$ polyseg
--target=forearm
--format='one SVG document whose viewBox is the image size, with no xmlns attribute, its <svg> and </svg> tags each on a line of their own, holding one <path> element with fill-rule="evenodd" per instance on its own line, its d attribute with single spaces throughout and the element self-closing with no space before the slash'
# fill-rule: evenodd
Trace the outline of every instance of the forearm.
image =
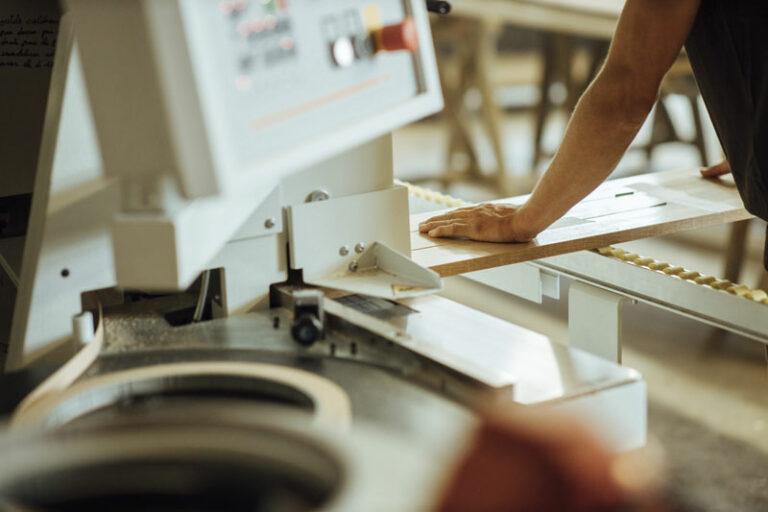
<svg viewBox="0 0 768 512">
<path fill-rule="evenodd" d="M 461 237 L 479 241 L 502 242 L 528 242 L 563 215 L 607 178 L 635 137 L 655 102 L 661 80 L 677 57 L 698 12 L 700 0 L 627 0 L 617 28 L 605 66 L 579 103 L 567 129 L 564 140 L 554 160 L 525 205 L 519 208 L 500 204 L 486 204 L 435 216 L 420 224 L 420 231 L 434 237 Z"/>
<path fill-rule="evenodd" d="M 620 80 L 606 75 L 596 80 L 581 99 L 570 121 L 563 141 L 552 163 L 537 185 L 531 197 L 520 212 L 534 233 L 542 231 L 562 216 L 604 181 L 614 169 L 637 134 L 652 107 L 656 91 L 645 92 L 628 90 L 620 84 Z"/>
</svg>

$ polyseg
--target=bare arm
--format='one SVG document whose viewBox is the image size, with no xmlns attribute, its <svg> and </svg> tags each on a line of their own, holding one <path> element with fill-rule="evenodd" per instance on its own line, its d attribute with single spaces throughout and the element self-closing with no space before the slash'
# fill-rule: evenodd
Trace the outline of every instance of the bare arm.
<svg viewBox="0 0 768 512">
<path fill-rule="evenodd" d="M 477 240 L 504 242 L 530 240 L 562 216 L 606 179 L 616 166 L 636 135 L 655 103 L 662 79 L 679 54 L 698 11 L 700 0 L 628 0 L 622 14 L 604 67 L 580 100 L 567 128 L 563 142 L 549 169 L 545 172 L 527 203 L 518 209 L 509 206 L 485 205 L 458 210 L 429 220 L 420 226 L 421 231 L 437 237 L 465 237 Z"/>
</svg>

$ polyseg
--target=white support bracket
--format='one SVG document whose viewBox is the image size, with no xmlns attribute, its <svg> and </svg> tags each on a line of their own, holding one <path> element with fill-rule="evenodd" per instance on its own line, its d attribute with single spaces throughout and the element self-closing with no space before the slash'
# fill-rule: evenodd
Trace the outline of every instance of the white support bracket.
<svg viewBox="0 0 768 512">
<path fill-rule="evenodd" d="M 583 350 L 614 362 L 621 363 L 621 314 L 623 305 L 628 299 L 624 296 L 593 286 L 575 280 L 570 286 L 569 293 L 569 332 L 570 346 Z"/>
<path fill-rule="evenodd" d="M 545 296 L 558 300 L 560 296 L 560 277 L 555 273 L 526 263 L 504 266 L 465 274 L 465 277 L 480 283 L 538 304 L 542 304 Z"/>
</svg>

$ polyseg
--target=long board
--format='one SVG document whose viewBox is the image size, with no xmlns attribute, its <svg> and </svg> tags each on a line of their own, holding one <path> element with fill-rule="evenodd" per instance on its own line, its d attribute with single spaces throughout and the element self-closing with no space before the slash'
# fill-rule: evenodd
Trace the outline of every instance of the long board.
<svg viewBox="0 0 768 512">
<path fill-rule="evenodd" d="M 439 212 L 411 216 L 412 259 L 421 265 L 432 269 L 445 277 L 584 250 L 588 250 L 628 241 L 671 234 L 686 230 L 710 227 L 749 219 L 753 217 L 744 207 L 732 178 L 728 177 L 717 180 L 700 178 L 698 171 L 686 170 L 649 174 L 606 182 L 532 242 L 513 244 L 486 243 L 455 239 L 435 239 L 419 233 L 418 224 Z M 516 205 L 524 204 L 527 195 L 495 202 Z"/>
</svg>

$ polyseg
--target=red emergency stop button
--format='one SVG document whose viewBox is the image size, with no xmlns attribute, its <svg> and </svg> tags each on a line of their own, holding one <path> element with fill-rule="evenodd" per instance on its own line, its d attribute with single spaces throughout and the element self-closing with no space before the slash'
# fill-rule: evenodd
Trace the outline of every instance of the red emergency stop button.
<svg viewBox="0 0 768 512">
<path fill-rule="evenodd" d="M 389 25 L 384 27 L 379 30 L 375 37 L 377 49 L 377 51 L 405 51 L 416 52 L 419 47 L 419 40 L 417 28 L 413 18 L 407 17 L 400 23 Z"/>
</svg>

